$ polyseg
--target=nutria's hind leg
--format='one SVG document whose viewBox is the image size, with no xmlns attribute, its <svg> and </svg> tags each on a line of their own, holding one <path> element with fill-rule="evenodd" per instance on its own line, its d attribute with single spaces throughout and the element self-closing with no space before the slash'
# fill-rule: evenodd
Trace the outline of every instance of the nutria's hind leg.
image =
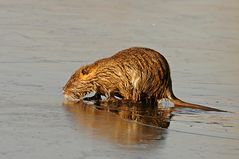
<svg viewBox="0 0 239 159">
<path fill-rule="evenodd" d="M 147 94 L 143 93 L 140 95 L 140 100 L 143 104 L 156 105 L 157 98 L 152 96 L 152 97 L 147 96 Z"/>
<path fill-rule="evenodd" d="M 82 99 L 88 101 L 97 100 L 101 100 L 102 98 L 101 97 L 101 93 L 97 92 L 96 92 L 94 96 L 90 97 L 86 97 Z"/>
</svg>

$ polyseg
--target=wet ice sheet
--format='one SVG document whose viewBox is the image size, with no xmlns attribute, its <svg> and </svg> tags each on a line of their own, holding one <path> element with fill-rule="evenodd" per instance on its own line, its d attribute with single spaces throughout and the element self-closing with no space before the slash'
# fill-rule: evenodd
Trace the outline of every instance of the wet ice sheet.
<svg viewBox="0 0 239 159">
<path fill-rule="evenodd" d="M 0 1 L 0 116 L 0 158 L 66 158 L 70 159 L 81 158 L 171 158 L 175 157 L 186 158 L 238 158 L 238 113 L 239 67 L 238 62 L 239 56 L 238 5 L 238 1 L 154 1 L 150 2 L 142 1 L 79 1 L 67 0 L 38 1 L 24 0 L 20 1 L 10 0 L 8 1 Z M 85 113 L 76 117 L 62 105 L 63 100 L 61 89 L 74 70 L 81 65 L 91 62 L 99 58 L 111 55 L 115 52 L 131 46 L 146 46 L 161 52 L 168 60 L 171 66 L 174 90 L 176 95 L 184 100 L 235 112 L 235 114 L 194 112 L 193 113 L 177 112 L 173 118 L 168 129 L 163 131 L 127 121 L 122 121 L 116 116 L 105 113 L 96 116 Z M 138 138 L 137 142 L 130 142 L 130 130 L 138 130 L 133 131 Z M 118 129 L 122 134 L 113 134 L 115 126 L 112 121 L 119 121 Z M 83 121 L 94 124 L 90 127 L 78 121 Z M 102 128 L 96 124 L 103 124 Z M 151 133 L 142 133 L 146 131 Z"/>
</svg>

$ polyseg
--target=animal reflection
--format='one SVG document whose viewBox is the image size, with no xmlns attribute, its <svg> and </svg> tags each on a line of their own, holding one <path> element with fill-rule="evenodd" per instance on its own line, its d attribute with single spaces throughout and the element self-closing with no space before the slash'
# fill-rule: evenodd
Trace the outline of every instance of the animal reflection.
<svg viewBox="0 0 239 159">
<path fill-rule="evenodd" d="M 77 124 L 79 129 L 86 129 L 86 131 L 90 131 L 93 136 L 103 138 L 101 137 L 107 138 L 115 142 L 122 144 L 129 144 L 146 143 L 153 140 L 158 140 L 163 139 L 166 135 L 167 130 L 162 128 L 168 128 L 170 123 L 170 119 L 172 116 L 170 109 L 161 110 L 155 107 L 138 105 L 134 104 L 123 104 L 119 105 L 109 104 L 106 106 L 102 105 L 98 106 L 93 104 L 87 104 L 83 102 L 77 103 L 64 103 L 66 110 L 70 112 Z"/>
</svg>

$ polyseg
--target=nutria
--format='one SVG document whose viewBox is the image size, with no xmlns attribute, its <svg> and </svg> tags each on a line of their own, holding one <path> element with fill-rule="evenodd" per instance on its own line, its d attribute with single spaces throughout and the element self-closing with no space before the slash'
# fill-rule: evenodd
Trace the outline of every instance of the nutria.
<svg viewBox="0 0 239 159">
<path fill-rule="evenodd" d="M 95 96 L 92 98 L 100 100 L 102 95 L 106 96 L 108 99 L 112 98 L 119 97 L 123 100 L 137 102 L 145 101 L 156 102 L 162 98 L 166 98 L 170 100 L 174 103 L 176 107 L 183 107 L 206 110 L 213 111 L 221 111 L 217 109 L 191 103 L 185 102 L 177 98 L 174 94 L 172 88 L 172 84 L 169 65 L 165 57 L 158 52 L 148 48 L 135 47 L 123 50 L 110 57 L 101 59 L 91 64 L 80 67 L 71 77 L 64 87 L 63 90 L 65 99 L 72 101 L 78 101 L 84 97 L 87 94 L 91 92 L 95 92 Z"/>
</svg>

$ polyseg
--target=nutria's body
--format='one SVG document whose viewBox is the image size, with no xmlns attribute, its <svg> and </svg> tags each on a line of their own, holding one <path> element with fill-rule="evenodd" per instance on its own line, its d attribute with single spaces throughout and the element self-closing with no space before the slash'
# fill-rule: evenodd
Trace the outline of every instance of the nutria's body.
<svg viewBox="0 0 239 159">
<path fill-rule="evenodd" d="M 110 57 L 99 60 L 89 65 L 83 66 L 76 71 L 71 77 L 67 83 L 64 88 L 64 95 L 67 100 L 71 100 L 76 101 L 83 98 L 87 93 L 92 92 L 96 92 L 96 96 L 104 95 L 107 97 L 111 98 L 115 96 L 120 96 L 124 100 L 130 100 L 135 102 L 142 101 L 157 101 L 158 99 L 167 98 L 171 100 L 176 106 L 195 108 L 207 110 L 214 110 L 219 111 L 216 109 L 202 106 L 184 102 L 175 97 L 172 90 L 172 84 L 170 74 L 170 70 L 169 65 L 166 59 L 159 53 L 151 49 L 135 47 L 123 50 Z"/>
</svg>

